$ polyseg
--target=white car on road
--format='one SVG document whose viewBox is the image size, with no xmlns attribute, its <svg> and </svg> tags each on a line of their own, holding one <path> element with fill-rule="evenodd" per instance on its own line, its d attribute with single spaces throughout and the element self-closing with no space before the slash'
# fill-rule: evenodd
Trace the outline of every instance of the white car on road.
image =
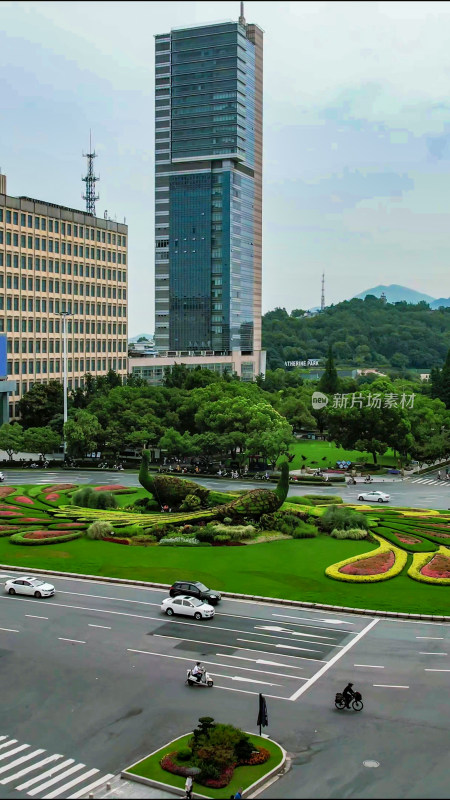
<svg viewBox="0 0 450 800">
<path fill-rule="evenodd" d="M 161 605 L 161 610 L 169 616 L 176 614 L 191 616 L 198 620 L 205 618 L 210 618 L 214 617 L 215 611 L 214 607 L 203 601 L 197 598 L 182 595 L 174 598 L 170 597 L 164 600 Z"/>
<path fill-rule="evenodd" d="M 55 592 L 54 586 L 35 577 L 25 576 L 7 580 L 5 583 L 5 591 L 11 595 L 18 594 L 31 595 L 37 598 L 52 596 Z"/>
<path fill-rule="evenodd" d="M 369 492 L 362 493 L 358 495 L 358 500 L 362 501 L 375 502 L 389 502 L 391 496 L 381 491 L 371 491 Z"/>
</svg>

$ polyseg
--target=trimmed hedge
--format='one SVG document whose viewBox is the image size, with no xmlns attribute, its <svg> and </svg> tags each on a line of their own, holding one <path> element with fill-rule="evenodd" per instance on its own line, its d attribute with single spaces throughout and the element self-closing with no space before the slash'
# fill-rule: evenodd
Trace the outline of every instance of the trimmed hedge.
<svg viewBox="0 0 450 800">
<path fill-rule="evenodd" d="M 422 553 L 414 555 L 412 563 L 408 570 L 408 576 L 417 581 L 437 585 L 450 585 L 450 578 L 436 578 L 422 574 L 421 569 L 427 565 L 436 555 L 436 553 Z M 440 547 L 438 553 L 445 556 L 450 560 L 449 550 L 444 547 Z"/>
<path fill-rule="evenodd" d="M 393 529 L 383 526 L 379 526 L 376 531 L 379 535 L 388 540 L 392 544 L 413 553 L 424 552 L 428 552 L 437 550 L 438 546 L 429 541 L 425 541 L 413 531 L 397 529 L 397 533 L 402 534 L 402 533 L 406 536 L 413 536 L 420 539 L 420 543 L 411 543 L 411 544 L 403 542 L 397 538 L 396 533 Z"/>
<path fill-rule="evenodd" d="M 65 542 L 81 537 L 81 532 L 76 532 L 59 536 L 41 539 L 26 539 L 24 535 L 30 531 L 26 530 L 12 535 L 10 539 L 11 543 L 19 545 L 33 546 L 36 545 L 47 545 Z"/>
<path fill-rule="evenodd" d="M 399 574 L 404 568 L 407 562 L 407 553 L 390 544 L 375 534 L 371 534 L 379 543 L 380 547 L 375 550 L 346 559 L 330 566 L 325 569 L 325 574 L 331 578 L 342 581 L 364 583 L 374 582 L 391 579 Z M 356 575 L 344 574 L 339 571 L 341 568 L 349 564 L 368 559 L 389 551 L 393 552 L 395 557 L 394 565 L 389 570 L 384 573 L 369 575 Z"/>
</svg>

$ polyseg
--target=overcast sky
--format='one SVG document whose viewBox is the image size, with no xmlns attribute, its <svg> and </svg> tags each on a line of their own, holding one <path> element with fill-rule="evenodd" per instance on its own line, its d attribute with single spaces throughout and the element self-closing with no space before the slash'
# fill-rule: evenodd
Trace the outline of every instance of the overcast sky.
<svg viewBox="0 0 450 800">
<path fill-rule="evenodd" d="M 326 303 L 338 302 L 376 284 L 401 283 L 436 297 L 449 296 L 450 228 L 450 2 L 267 2 L 245 2 L 245 17 L 265 30 L 264 77 L 264 181 L 263 312 L 281 305 L 289 310 L 319 305 L 322 269 L 326 274 Z M 154 331 L 153 249 L 154 35 L 179 26 L 238 19 L 239 2 L 0 2 L 0 168 L 8 175 L 8 194 L 26 195 L 82 209 L 83 150 L 87 149 L 91 127 L 100 177 L 97 216 L 107 210 L 111 217 L 129 224 L 129 335 Z"/>
</svg>

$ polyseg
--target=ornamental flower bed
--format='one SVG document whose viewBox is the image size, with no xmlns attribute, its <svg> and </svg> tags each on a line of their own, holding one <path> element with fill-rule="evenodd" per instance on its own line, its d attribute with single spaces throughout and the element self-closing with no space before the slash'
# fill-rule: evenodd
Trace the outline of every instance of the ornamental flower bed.
<svg viewBox="0 0 450 800">
<path fill-rule="evenodd" d="M 77 488 L 77 485 L 68 483 L 65 484 L 63 483 L 59 484 L 55 484 L 48 487 L 47 487 L 46 491 L 55 492 L 63 491 Z"/>
<path fill-rule="evenodd" d="M 439 551 L 420 571 L 425 576 L 435 578 L 443 578 L 450 579 L 450 557 Z"/>
<path fill-rule="evenodd" d="M 24 534 L 24 538 L 29 539 L 34 539 L 38 540 L 39 539 L 59 537 L 66 534 L 66 530 L 52 530 L 54 531 L 46 530 L 34 530 Z"/>
<path fill-rule="evenodd" d="M 2 488 L 0 485 L 0 498 L 2 498 L 6 497 L 15 492 L 15 487 L 3 486 Z"/>
<path fill-rule="evenodd" d="M 34 500 L 29 497 L 20 495 L 22 496 L 18 496 L 14 497 L 14 502 L 16 502 L 31 505 L 35 505 Z"/>
<path fill-rule="evenodd" d="M 47 502 L 48 501 L 54 501 L 59 499 L 61 495 L 58 493 L 54 492 L 43 496 Z"/>
<path fill-rule="evenodd" d="M 112 485 L 107 485 L 96 487 L 94 487 L 94 491 L 98 492 L 99 491 L 108 491 L 121 490 L 129 488 L 121 485 L 111 484 Z"/>
<path fill-rule="evenodd" d="M 418 538 L 411 535 L 396 533 L 396 538 L 401 542 L 405 544 L 415 544 L 420 543 L 423 541 L 422 540 Z"/>
<path fill-rule="evenodd" d="M 345 565 L 338 570 L 343 574 L 354 575 L 372 575 L 383 574 L 389 571 L 393 566 L 395 562 L 395 556 L 392 550 L 390 550 L 374 556 L 368 556 L 350 564 Z"/>
</svg>

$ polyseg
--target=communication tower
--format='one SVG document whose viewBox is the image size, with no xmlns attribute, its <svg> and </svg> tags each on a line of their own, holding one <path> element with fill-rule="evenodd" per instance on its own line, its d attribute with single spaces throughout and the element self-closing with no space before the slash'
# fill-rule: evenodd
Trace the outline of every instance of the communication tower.
<svg viewBox="0 0 450 800">
<path fill-rule="evenodd" d="M 86 154 L 83 153 L 83 157 L 87 158 L 87 175 L 81 179 L 86 183 L 86 193 L 81 196 L 86 202 L 86 211 L 95 216 L 95 202 L 99 199 L 99 195 L 96 193 L 95 184 L 101 178 L 94 176 L 94 159 L 98 156 L 92 148 L 91 137 L 91 130 L 90 133 L 90 143 L 89 152 Z"/>
</svg>

